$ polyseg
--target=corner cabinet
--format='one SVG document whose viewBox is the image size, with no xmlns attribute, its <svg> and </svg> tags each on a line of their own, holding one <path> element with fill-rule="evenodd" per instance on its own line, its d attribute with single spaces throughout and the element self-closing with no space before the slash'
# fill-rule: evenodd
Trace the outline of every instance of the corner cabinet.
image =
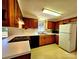
<svg viewBox="0 0 79 59">
<path fill-rule="evenodd" d="M 3 13 L 2 17 L 6 17 L 2 19 L 2 26 L 7 26 L 14 27 L 18 27 L 18 18 L 21 18 L 22 16 L 21 11 L 18 4 L 17 0 L 2 0 L 2 4 L 3 2 L 2 7 L 2 11 L 3 9 L 2 15 Z M 4 10 L 5 10 L 5 11 L 4 12 Z"/>
</svg>

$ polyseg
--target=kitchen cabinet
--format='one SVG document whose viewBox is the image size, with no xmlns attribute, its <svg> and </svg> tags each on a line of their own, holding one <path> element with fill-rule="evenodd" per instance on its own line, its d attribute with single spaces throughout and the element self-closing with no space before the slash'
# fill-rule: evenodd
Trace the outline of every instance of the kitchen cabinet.
<svg viewBox="0 0 79 59">
<path fill-rule="evenodd" d="M 50 35 L 40 35 L 39 40 L 39 44 L 40 46 L 53 43 L 55 42 L 54 36 Z"/>
<path fill-rule="evenodd" d="M 8 1 L 6 0 L 2 0 L 2 26 L 9 26 L 9 19 L 8 10 L 9 12 L 8 7 Z"/>
<path fill-rule="evenodd" d="M 65 24 L 73 22 L 76 22 L 77 21 L 77 17 L 73 17 L 75 18 L 71 18 L 62 20 L 55 22 L 55 30 L 57 30 L 58 32 L 59 28 L 60 23 L 61 24 Z"/>
<path fill-rule="evenodd" d="M 30 27 L 29 20 L 25 20 L 24 23 L 23 28 L 25 28 L 26 29 Z"/>
<path fill-rule="evenodd" d="M 2 26 L 9 26 L 8 13 L 8 1 L 6 0 L 2 0 Z"/>
<path fill-rule="evenodd" d="M 45 36 L 40 36 L 39 41 L 39 45 L 42 46 L 40 45 L 45 45 L 46 43 Z"/>
<path fill-rule="evenodd" d="M 32 19 L 28 22 L 30 23 L 30 28 L 38 28 L 38 22 L 39 21 Z"/>
<path fill-rule="evenodd" d="M 55 22 L 50 21 L 46 22 L 48 23 L 47 26 L 48 29 L 54 29 L 55 25 Z"/>
<path fill-rule="evenodd" d="M 26 54 L 24 55 L 12 58 L 10 59 L 31 59 L 31 54 Z"/>
<path fill-rule="evenodd" d="M 34 28 L 38 28 L 38 21 L 36 20 L 32 20 L 32 22 L 31 27 Z"/>
<path fill-rule="evenodd" d="M 59 29 L 59 22 L 55 22 L 55 30 L 58 29 Z"/>
<path fill-rule="evenodd" d="M 48 29 L 52 29 L 52 22 L 50 21 L 48 21 Z"/>
<path fill-rule="evenodd" d="M 23 28 L 27 29 L 28 28 L 38 28 L 38 20 L 37 19 L 29 18 L 23 18 L 24 22 Z"/>
<path fill-rule="evenodd" d="M 17 27 L 18 27 L 18 18 L 21 18 L 22 16 L 21 11 L 18 4 L 17 0 L 2 0 L 3 5 L 2 6 L 2 10 L 5 10 L 5 12 L 2 12 L 5 14 L 1 16 L 6 18 L 4 19 L 6 20 L 2 19 L 2 26 Z"/>
</svg>

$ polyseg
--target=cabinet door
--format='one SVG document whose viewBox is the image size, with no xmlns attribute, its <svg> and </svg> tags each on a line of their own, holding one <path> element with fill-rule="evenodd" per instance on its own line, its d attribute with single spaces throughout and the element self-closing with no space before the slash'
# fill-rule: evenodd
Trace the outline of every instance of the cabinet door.
<svg viewBox="0 0 79 59">
<path fill-rule="evenodd" d="M 33 28 L 38 28 L 38 20 L 33 20 Z"/>
<path fill-rule="evenodd" d="M 39 41 L 39 43 L 40 47 L 41 45 L 45 45 L 46 44 L 45 37 L 46 36 L 40 36 Z"/>
<path fill-rule="evenodd" d="M 55 22 L 55 29 L 59 29 L 59 22 Z"/>
<path fill-rule="evenodd" d="M 30 28 L 37 28 L 38 26 L 38 21 L 35 19 L 31 19 L 30 22 Z"/>
<path fill-rule="evenodd" d="M 46 44 L 50 44 L 55 42 L 55 40 L 54 36 L 50 35 L 48 35 L 45 37 L 46 43 Z"/>
<path fill-rule="evenodd" d="M 9 22 L 8 15 L 9 15 L 8 12 L 8 0 L 2 0 L 2 26 L 9 26 Z"/>
<path fill-rule="evenodd" d="M 55 36 L 56 44 L 59 44 L 59 35 L 57 35 Z"/>
<path fill-rule="evenodd" d="M 48 44 L 55 43 L 55 39 L 54 36 L 50 35 L 43 35 L 45 36 L 40 36 L 39 43 L 40 45 L 44 45 Z"/>
<path fill-rule="evenodd" d="M 37 19 L 27 18 L 23 18 L 24 22 L 24 27 L 22 27 L 27 29 L 28 28 L 38 28 L 38 20 Z"/>
<path fill-rule="evenodd" d="M 48 26 L 47 24 L 48 28 L 48 29 L 52 29 L 52 22 L 50 21 L 48 21 Z"/>
<path fill-rule="evenodd" d="M 18 27 L 18 18 L 21 18 L 22 16 L 23 15 L 20 16 L 21 13 L 17 0 L 2 0 L 3 5 L 2 9 L 5 10 L 5 14 L 4 17 L 5 15 L 5 20 L 2 21 L 2 25 L 4 26 L 17 27 Z"/>
</svg>

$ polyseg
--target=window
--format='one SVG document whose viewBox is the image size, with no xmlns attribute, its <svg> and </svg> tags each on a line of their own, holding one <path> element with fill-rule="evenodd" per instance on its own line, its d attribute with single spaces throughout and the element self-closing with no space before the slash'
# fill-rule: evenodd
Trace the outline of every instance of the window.
<svg viewBox="0 0 79 59">
<path fill-rule="evenodd" d="M 45 31 L 45 20 L 40 20 L 42 21 L 38 21 L 38 32 L 41 33 Z"/>
</svg>

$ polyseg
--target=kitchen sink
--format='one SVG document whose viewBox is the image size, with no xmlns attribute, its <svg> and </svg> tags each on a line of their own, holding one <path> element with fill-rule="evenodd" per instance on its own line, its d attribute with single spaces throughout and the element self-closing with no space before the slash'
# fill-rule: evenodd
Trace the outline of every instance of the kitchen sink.
<svg viewBox="0 0 79 59">
<path fill-rule="evenodd" d="M 20 36 L 18 37 L 14 37 L 11 41 L 10 39 L 9 43 L 14 42 L 26 41 L 30 39 L 26 36 Z"/>
</svg>

